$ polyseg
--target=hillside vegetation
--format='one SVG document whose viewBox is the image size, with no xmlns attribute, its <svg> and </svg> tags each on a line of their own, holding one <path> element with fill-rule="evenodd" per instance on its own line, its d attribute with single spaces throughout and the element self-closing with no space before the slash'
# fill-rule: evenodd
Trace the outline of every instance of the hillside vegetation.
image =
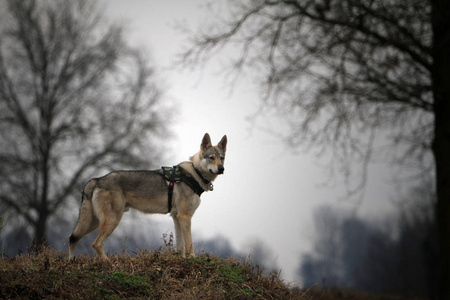
<svg viewBox="0 0 450 300">
<path fill-rule="evenodd" d="M 48 247 L 35 254 L 20 255 L 13 258 L 0 257 L 0 299 L 115 299 L 123 298 L 142 299 L 305 299 L 359 299 L 363 300 L 400 299 L 412 299 L 387 296 L 375 296 L 359 294 L 344 290 L 320 290 L 316 289 L 302 290 L 290 288 L 274 273 L 265 276 L 259 267 L 232 259 L 225 259 L 205 254 L 196 258 L 184 259 L 167 251 L 141 252 L 132 257 L 127 254 L 111 256 L 109 261 L 102 261 L 96 257 L 78 256 L 74 262 L 69 262 L 66 254 L 58 253 Z"/>
</svg>

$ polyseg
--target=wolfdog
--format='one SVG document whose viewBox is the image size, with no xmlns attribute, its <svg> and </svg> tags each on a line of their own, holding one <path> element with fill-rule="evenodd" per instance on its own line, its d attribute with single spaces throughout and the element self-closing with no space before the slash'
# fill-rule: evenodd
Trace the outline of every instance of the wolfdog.
<svg viewBox="0 0 450 300">
<path fill-rule="evenodd" d="M 75 255 L 75 246 L 82 237 L 99 227 L 99 233 L 92 245 L 94 249 L 102 259 L 108 259 L 103 249 L 104 242 L 115 229 L 119 223 L 123 214 L 131 208 L 138 210 L 144 213 L 151 213 L 170 214 L 174 221 L 176 244 L 176 251 L 183 256 L 195 257 L 191 233 L 191 220 L 194 213 L 200 204 L 200 196 L 203 191 L 211 191 L 213 187 L 212 183 L 217 176 L 224 173 L 224 164 L 227 141 L 226 134 L 216 146 L 212 146 L 210 137 L 207 132 L 203 137 L 200 147 L 200 151 L 191 157 L 189 161 L 183 162 L 171 168 L 164 167 L 158 170 L 116 171 L 101 177 L 89 180 L 82 191 L 82 199 L 78 222 L 69 239 L 69 259 L 73 259 Z"/>
</svg>

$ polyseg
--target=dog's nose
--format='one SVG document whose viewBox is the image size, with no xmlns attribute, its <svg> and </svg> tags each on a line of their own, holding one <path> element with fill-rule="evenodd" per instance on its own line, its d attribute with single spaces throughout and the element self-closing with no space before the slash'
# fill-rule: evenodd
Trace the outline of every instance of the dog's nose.
<svg viewBox="0 0 450 300">
<path fill-rule="evenodd" d="M 224 172 L 224 167 L 221 165 L 219 165 L 218 168 L 218 172 L 219 174 L 223 174 Z"/>
</svg>

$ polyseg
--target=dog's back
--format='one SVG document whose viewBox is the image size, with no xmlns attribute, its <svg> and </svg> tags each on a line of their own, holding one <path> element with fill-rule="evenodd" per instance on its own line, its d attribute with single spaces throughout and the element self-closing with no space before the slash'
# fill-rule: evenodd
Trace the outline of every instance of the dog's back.
<svg viewBox="0 0 450 300">
<path fill-rule="evenodd" d="M 129 193 L 143 197 L 150 198 L 161 195 L 166 193 L 167 186 L 160 170 L 149 171 L 147 170 L 142 170 L 138 171 L 118 171 L 112 172 L 102 177 L 96 179 L 96 188 L 111 191 L 120 189 L 126 197 Z"/>
</svg>

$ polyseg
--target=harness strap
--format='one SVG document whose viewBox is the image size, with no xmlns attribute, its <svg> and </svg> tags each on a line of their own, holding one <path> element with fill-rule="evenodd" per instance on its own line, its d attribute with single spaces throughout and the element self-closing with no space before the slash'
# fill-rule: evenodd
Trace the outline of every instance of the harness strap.
<svg viewBox="0 0 450 300">
<path fill-rule="evenodd" d="M 175 175 L 177 170 L 177 166 L 173 166 L 172 170 L 171 168 L 171 174 L 168 189 L 168 211 L 170 214 L 172 207 L 172 201 L 173 191 L 175 180 Z"/>
<path fill-rule="evenodd" d="M 205 191 L 196 180 L 192 177 L 184 176 L 186 175 L 182 174 L 180 179 L 185 183 L 199 196 Z"/>
<path fill-rule="evenodd" d="M 187 176 L 181 167 L 176 165 L 172 167 L 162 167 L 163 171 L 162 176 L 169 182 L 168 187 L 168 211 L 170 214 L 172 207 L 172 203 L 174 184 L 178 182 L 182 181 L 186 184 L 199 196 L 205 191 L 197 181 L 192 176 Z"/>
</svg>

